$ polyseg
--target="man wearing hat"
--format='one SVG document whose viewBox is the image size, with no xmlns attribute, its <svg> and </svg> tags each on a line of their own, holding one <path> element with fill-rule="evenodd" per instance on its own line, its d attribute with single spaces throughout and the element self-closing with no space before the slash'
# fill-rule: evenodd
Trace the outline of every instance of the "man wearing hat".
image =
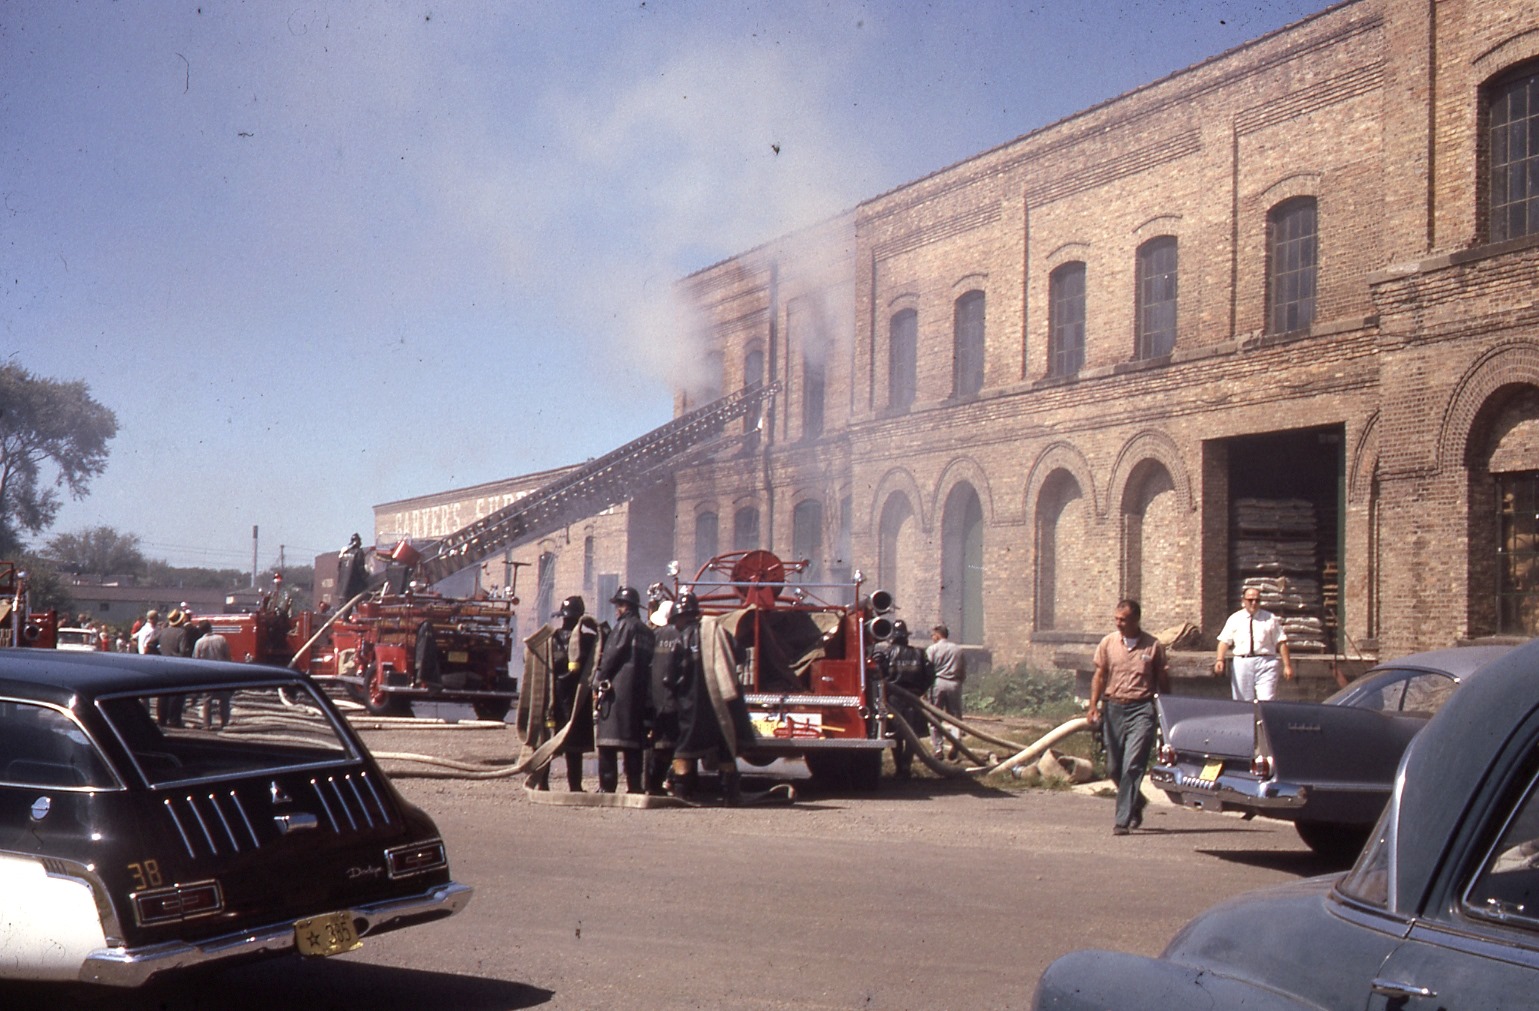
<svg viewBox="0 0 1539 1011">
<path fill-rule="evenodd" d="M 641 604 L 639 592 L 633 587 L 623 585 L 610 600 L 616 609 L 616 622 L 603 646 L 601 658 L 592 681 L 596 718 L 599 792 L 614 793 L 618 788 L 619 755 L 623 753 L 627 793 L 642 793 L 643 747 L 646 742 L 645 705 L 650 685 L 650 666 L 655 647 L 654 635 L 640 616 Z"/>
<path fill-rule="evenodd" d="M 188 657 L 192 655 L 193 639 L 188 633 L 186 614 L 180 609 L 173 609 L 168 616 L 167 625 L 161 630 L 159 639 L 160 653 L 165 656 Z M 183 714 L 185 699 L 182 695 L 174 694 L 161 697 L 157 716 L 160 726 L 183 726 Z"/>
</svg>

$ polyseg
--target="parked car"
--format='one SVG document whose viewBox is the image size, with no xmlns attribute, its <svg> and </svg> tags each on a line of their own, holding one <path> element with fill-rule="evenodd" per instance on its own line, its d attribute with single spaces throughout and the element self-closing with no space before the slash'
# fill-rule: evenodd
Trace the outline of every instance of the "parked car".
<svg viewBox="0 0 1539 1011">
<path fill-rule="evenodd" d="M 446 917 L 465 907 L 473 890 L 451 880 L 444 845 L 430 817 L 401 798 L 337 710 L 301 674 L 277 668 L 105 652 L 5 649 L 0 652 L 0 890 L 7 898 L 0 978 L 135 986 L 162 972 L 234 959 L 290 953 L 322 957 L 356 948 L 366 936 Z"/>
<path fill-rule="evenodd" d="M 1055 961 L 1038 981 L 1036 1009 L 1240 1007 L 1253 1011 L 1351 1008 L 1408 1011 L 1532 1008 L 1539 983 L 1539 647 L 1537 642 L 1497 660 L 1454 693 L 1411 743 L 1403 756 L 1388 803 L 1352 869 L 1340 877 L 1324 876 L 1243 895 L 1210 909 L 1181 930 L 1158 959 L 1104 951 L 1078 951 Z"/>
<path fill-rule="evenodd" d="M 1156 701 L 1163 741 L 1148 775 L 1151 783 L 1177 804 L 1212 811 L 1234 811 L 1292 821 L 1304 842 L 1319 853 L 1349 858 L 1360 849 L 1389 796 L 1393 775 L 1406 746 L 1460 685 L 1485 665 L 1510 653 L 1512 645 L 1473 645 L 1421 653 L 1378 665 L 1322 702 L 1252 701 L 1163 695 Z"/>
<path fill-rule="evenodd" d="M 100 649 L 101 636 L 95 629 L 75 627 L 63 627 L 56 630 L 55 649 L 70 651 L 96 651 Z"/>
</svg>

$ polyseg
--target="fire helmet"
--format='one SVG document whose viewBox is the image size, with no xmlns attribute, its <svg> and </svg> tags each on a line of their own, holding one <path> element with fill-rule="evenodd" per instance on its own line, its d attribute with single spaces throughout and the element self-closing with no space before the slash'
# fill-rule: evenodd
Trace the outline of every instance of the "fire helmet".
<svg viewBox="0 0 1539 1011">
<path fill-rule="evenodd" d="M 585 603 L 583 597 L 579 595 L 573 595 L 565 598 L 560 605 L 558 616 L 565 618 L 581 618 L 585 613 Z"/>
<path fill-rule="evenodd" d="M 622 585 L 610 599 L 611 604 L 628 604 L 633 608 L 639 610 L 641 602 L 639 593 L 634 587 Z"/>
<path fill-rule="evenodd" d="M 681 591 L 676 602 L 674 613 L 678 619 L 690 619 L 697 618 L 701 615 L 699 597 L 692 591 Z"/>
<path fill-rule="evenodd" d="M 907 644 L 909 637 L 909 630 L 905 621 L 900 619 L 893 622 L 892 629 L 890 637 L 893 642 L 900 644 Z"/>
</svg>

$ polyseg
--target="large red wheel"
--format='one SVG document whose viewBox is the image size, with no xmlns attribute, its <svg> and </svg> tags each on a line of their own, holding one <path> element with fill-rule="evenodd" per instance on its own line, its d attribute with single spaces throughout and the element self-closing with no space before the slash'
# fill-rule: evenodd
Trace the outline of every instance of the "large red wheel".
<svg viewBox="0 0 1539 1011">
<path fill-rule="evenodd" d="M 749 550 L 732 565 L 731 582 L 741 584 L 735 588 L 746 606 L 772 607 L 783 589 L 785 580 L 785 565 L 774 553 L 764 550 Z"/>
</svg>

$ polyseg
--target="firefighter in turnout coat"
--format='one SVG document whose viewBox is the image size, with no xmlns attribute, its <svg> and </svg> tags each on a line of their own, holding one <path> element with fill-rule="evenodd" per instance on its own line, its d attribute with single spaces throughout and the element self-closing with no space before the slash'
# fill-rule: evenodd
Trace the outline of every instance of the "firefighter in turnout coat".
<svg viewBox="0 0 1539 1011">
<path fill-rule="evenodd" d="M 551 729 L 567 728 L 560 751 L 565 761 L 568 790 L 581 793 L 583 755 L 594 750 L 594 730 L 591 698 L 578 688 L 593 675 L 600 637 L 600 629 L 595 619 L 587 614 L 583 597 L 575 595 L 564 599 L 558 612 L 560 626 L 552 633 L 549 644 L 551 687 L 548 722 Z M 548 766 L 534 776 L 535 789 L 548 789 Z"/>
<path fill-rule="evenodd" d="M 646 713 L 650 687 L 650 668 L 655 646 L 653 632 L 642 619 L 640 594 L 632 587 L 624 586 L 610 599 L 616 608 L 616 622 L 604 643 L 599 663 L 592 680 L 598 757 L 599 791 L 614 793 L 618 786 L 619 755 L 623 754 L 628 793 L 639 794 L 643 789 L 643 750 L 647 743 Z"/>
<path fill-rule="evenodd" d="M 935 677 L 933 666 L 923 650 L 909 644 L 909 633 L 905 621 L 895 621 L 890 639 L 875 652 L 885 680 L 906 690 L 919 698 L 924 698 L 934 683 Z M 889 708 L 906 721 L 919 738 L 928 733 L 928 723 L 923 710 L 916 704 L 889 694 Z M 895 747 L 893 752 L 896 775 L 900 778 L 908 778 L 914 754 L 914 748 L 905 735 L 894 731 Z"/>
</svg>

